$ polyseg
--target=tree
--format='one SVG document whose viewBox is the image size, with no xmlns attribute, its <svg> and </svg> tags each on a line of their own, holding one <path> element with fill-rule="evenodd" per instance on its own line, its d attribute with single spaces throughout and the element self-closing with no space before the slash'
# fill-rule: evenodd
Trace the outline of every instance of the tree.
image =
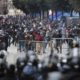
<svg viewBox="0 0 80 80">
<path fill-rule="evenodd" d="M 14 6 L 24 11 L 26 14 L 34 12 L 32 13 L 36 12 L 39 12 L 40 9 L 38 3 L 39 5 L 38 0 L 33 1 L 35 0 L 13 0 L 13 4 L 16 5 Z"/>
<path fill-rule="evenodd" d="M 80 12 L 80 0 L 69 0 L 69 1 L 72 6 L 74 10 Z"/>
<path fill-rule="evenodd" d="M 71 4 L 74 11 L 79 12 L 79 18 L 80 16 L 80 0 L 69 0 L 70 5 Z"/>
<path fill-rule="evenodd" d="M 57 5 L 56 3 L 57 6 L 57 10 L 64 11 L 68 12 L 70 9 L 70 7 L 69 0 L 56 0 Z"/>
<path fill-rule="evenodd" d="M 19 8 L 25 12 L 25 13 L 34 12 L 38 12 L 42 10 L 46 10 L 49 9 L 50 3 L 49 5 L 50 0 L 13 0 L 13 4 L 18 8 Z"/>
<path fill-rule="evenodd" d="M 56 6 L 58 11 L 62 11 L 62 16 L 63 14 L 63 12 L 70 12 L 72 17 L 73 8 L 72 5 L 69 0 L 56 0 Z"/>
</svg>

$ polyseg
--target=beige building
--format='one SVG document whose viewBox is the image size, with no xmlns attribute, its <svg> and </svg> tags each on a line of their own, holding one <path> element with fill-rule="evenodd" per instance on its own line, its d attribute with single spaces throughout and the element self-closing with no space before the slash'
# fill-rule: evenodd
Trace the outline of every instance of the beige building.
<svg viewBox="0 0 80 80">
<path fill-rule="evenodd" d="M 6 15 L 4 14 L 11 15 L 19 15 L 24 14 L 22 13 L 24 12 L 19 9 L 15 8 L 13 4 L 13 0 L 0 0 L 0 15 Z"/>
<path fill-rule="evenodd" d="M 0 14 L 2 14 L 2 15 L 7 13 L 7 0 L 0 0 Z"/>
</svg>

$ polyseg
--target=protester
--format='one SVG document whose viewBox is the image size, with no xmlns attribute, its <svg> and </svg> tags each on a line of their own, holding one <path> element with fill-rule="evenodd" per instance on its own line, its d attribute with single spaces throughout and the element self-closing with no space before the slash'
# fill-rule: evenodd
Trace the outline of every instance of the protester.
<svg viewBox="0 0 80 80">
<path fill-rule="evenodd" d="M 41 20 L 38 18 L 33 18 L 28 15 L 24 16 L 8 16 L 5 18 L 1 18 L 0 21 L 0 52 L 1 50 L 5 50 L 7 51 L 11 44 L 17 47 L 20 54 L 17 60 L 17 62 L 16 67 L 13 65 L 9 65 L 11 66 L 5 69 L 7 69 L 6 72 L 7 73 L 5 79 L 5 80 L 18 80 L 17 78 L 18 77 L 21 80 L 27 80 L 25 79 L 32 80 L 43 80 L 43 76 L 39 73 L 37 65 L 38 65 L 38 62 L 36 62 L 38 55 L 43 55 L 42 59 L 41 57 L 41 61 L 39 66 L 41 70 L 43 66 L 44 63 L 44 69 L 46 69 L 45 66 L 46 66 L 48 70 L 48 67 L 52 67 L 53 65 L 51 64 L 54 64 L 49 61 L 54 62 L 52 58 L 55 58 L 51 55 L 55 54 L 57 60 L 58 56 L 56 54 L 60 55 L 58 54 L 61 53 L 65 55 L 66 53 L 66 56 L 69 52 L 69 49 L 72 50 L 72 54 L 73 58 L 78 57 L 78 47 L 79 46 L 75 45 L 72 46 L 73 37 L 74 39 L 76 34 L 77 39 L 80 36 L 78 30 L 76 30 L 77 32 L 73 29 L 66 29 L 68 28 L 64 25 L 65 24 L 58 21 L 51 21 L 50 19 L 46 18 L 45 18 Z M 55 73 L 54 76 L 54 77 L 56 80 L 55 75 L 59 77 L 61 77 L 59 73 Z M 17 77 L 16 76 L 15 70 L 16 68 L 17 73 Z M 60 26 L 59 22 L 60 23 L 62 24 Z M 66 37 L 67 39 L 67 40 L 65 39 Z M 47 56 L 44 55 L 48 54 L 47 55 Z M 5 70 L 3 69 L 2 69 L 3 71 Z M 52 42 L 53 39 L 53 44 Z M 68 49 L 64 49 L 65 48 L 66 48 Z M 56 60 L 55 63 L 57 62 Z M 49 63 L 50 65 L 47 64 Z M 26 60 L 28 59 L 28 61 Z M 28 58 L 27 57 L 28 55 Z M 12 78 L 13 76 L 13 79 Z"/>
</svg>

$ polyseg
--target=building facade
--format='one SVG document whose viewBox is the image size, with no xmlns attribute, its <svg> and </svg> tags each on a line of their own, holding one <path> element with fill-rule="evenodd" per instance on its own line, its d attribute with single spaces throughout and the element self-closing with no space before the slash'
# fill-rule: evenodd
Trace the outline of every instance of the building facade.
<svg viewBox="0 0 80 80">
<path fill-rule="evenodd" d="M 0 13 L 1 15 L 6 14 L 7 14 L 7 0 L 0 0 Z"/>
</svg>

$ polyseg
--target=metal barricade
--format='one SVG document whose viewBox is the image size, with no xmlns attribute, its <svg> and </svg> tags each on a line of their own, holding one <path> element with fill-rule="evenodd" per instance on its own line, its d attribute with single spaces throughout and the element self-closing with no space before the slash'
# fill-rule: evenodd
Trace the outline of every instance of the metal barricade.
<svg viewBox="0 0 80 80">
<path fill-rule="evenodd" d="M 38 54 L 42 54 L 47 52 L 48 51 L 52 52 L 48 49 L 50 48 L 51 50 L 51 45 L 50 47 L 51 43 L 50 42 L 44 41 L 28 41 L 30 42 L 26 43 L 26 49 L 28 50 L 32 50 L 36 52 Z"/>
<path fill-rule="evenodd" d="M 58 50 L 56 51 L 61 54 L 62 52 L 63 54 L 70 51 L 72 46 L 73 40 L 73 38 L 53 38 L 51 44 L 52 42 L 52 48 L 53 52 L 54 50 Z"/>
<path fill-rule="evenodd" d="M 26 51 L 27 54 L 27 51 L 31 50 L 35 52 L 36 55 L 38 55 L 38 59 L 41 61 L 45 62 L 45 65 L 48 65 L 50 63 L 58 63 L 62 57 L 64 58 L 68 57 L 68 54 L 69 56 L 72 52 L 73 48 L 72 49 L 73 44 L 73 40 L 75 39 L 72 38 L 54 38 L 50 41 L 32 41 L 20 40 L 19 43 L 19 48 L 22 50 Z"/>
<path fill-rule="evenodd" d="M 50 41 L 32 41 L 20 40 L 19 43 L 19 50 L 26 50 L 24 51 L 32 50 L 36 52 L 38 54 L 48 53 L 47 54 L 55 53 L 56 50 L 58 54 L 59 53 L 64 53 L 65 50 L 67 52 L 68 49 L 70 52 L 71 46 L 72 48 L 73 38 L 54 38 Z"/>
<path fill-rule="evenodd" d="M 23 50 L 27 53 L 29 50 L 33 50 L 37 55 L 41 55 L 46 54 L 50 55 L 51 53 L 52 48 L 51 41 L 31 41 L 21 40 L 17 43 L 19 43 L 18 47 L 20 51 L 24 51 Z"/>
<path fill-rule="evenodd" d="M 50 59 L 51 63 L 56 63 L 60 61 L 62 59 L 60 58 L 65 58 L 69 57 L 70 53 L 72 52 L 73 38 L 53 38 L 51 42 L 52 47 L 52 51 Z"/>
</svg>

